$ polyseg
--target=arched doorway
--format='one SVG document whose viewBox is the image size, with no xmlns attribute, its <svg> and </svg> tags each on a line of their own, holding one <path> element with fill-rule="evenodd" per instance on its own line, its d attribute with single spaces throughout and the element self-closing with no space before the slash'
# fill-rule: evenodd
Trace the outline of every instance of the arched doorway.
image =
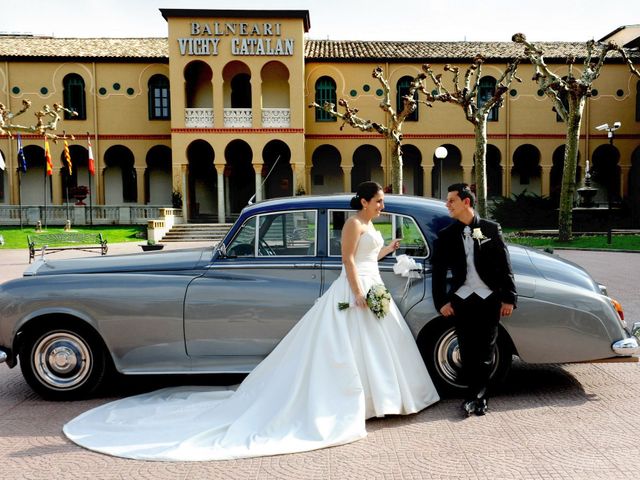
<svg viewBox="0 0 640 480">
<path fill-rule="evenodd" d="M 245 63 L 238 61 L 233 61 L 224 66 L 223 73 L 224 125 L 225 128 L 250 128 L 252 125 L 252 101 L 251 78 L 251 72 L 249 68 Z"/>
<path fill-rule="evenodd" d="M 0 203 L 9 203 L 8 196 L 6 192 L 8 191 L 7 179 L 7 175 L 5 175 L 5 169 L 0 168 Z M 7 157 L 5 153 L 0 149 L 0 158 L 6 163 L 6 159 Z"/>
<path fill-rule="evenodd" d="M 331 145 L 322 145 L 315 149 L 312 155 L 311 184 L 311 193 L 316 194 L 324 194 L 341 192 L 344 190 L 343 179 L 343 174 L 341 168 L 341 155 L 337 148 Z"/>
<path fill-rule="evenodd" d="M 172 170 L 171 149 L 163 145 L 156 145 L 149 150 L 146 157 L 145 184 L 145 204 L 171 206 L 172 182 Z"/>
<path fill-rule="evenodd" d="M 278 61 L 270 61 L 265 64 L 261 71 L 262 89 L 262 124 L 263 128 L 286 128 L 290 127 L 290 98 L 289 71 L 285 65 Z"/>
<path fill-rule="evenodd" d="M 486 149 L 486 176 L 487 198 L 497 197 L 502 196 L 502 177 L 501 154 L 499 149 L 495 145 L 487 144 Z M 472 183 L 475 183 L 475 164 L 476 160 L 474 154 L 474 165 L 472 169 Z"/>
<path fill-rule="evenodd" d="M 262 174 L 264 185 L 264 198 L 273 198 L 293 195 L 293 174 L 290 162 L 291 157 L 291 153 L 287 144 L 279 140 L 271 140 L 264 148 L 262 154 L 264 165 Z M 268 178 L 264 177 L 271 172 Z"/>
<path fill-rule="evenodd" d="M 134 156 L 130 149 L 121 145 L 114 145 L 106 150 L 104 158 L 105 168 L 103 174 L 103 182 L 105 194 L 105 205 L 119 205 L 123 203 L 133 203 L 137 201 L 137 177 L 134 165 Z"/>
<path fill-rule="evenodd" d="M 432 159 L 434 165 L 431 172 L 432 178 L 432 197 L 446 200 L 448 186 L 455 183 L 462 182 L 463 178 L 463 173 L 461 164 L 462 158 L 461 151 L 454 144 L 444 144 L 440 146 L 445 147 L 447 154 L 443 159 L 436 158 L 435 152 Z"/>
<path fill-rule="evenodd" d="M 422 156 L 420 150 L 413 145 L 406 145 L 402 147 L 403 167 L 403 193 L 414 195 L 423 196 L 424 172 L 422 165 Z"/>
<path fill-rule="evenodd" d="M 50 177 L 45 176 L 45 172 L 46 168 L 44 156 L 44 149 L 37 145 L 26 145 L 23 149 L 27 165 L 27 171 L 22 174 L 21 183 L 21 199 L 22 205 L 43 205 L 45 202 L 45 191 L 46 193 L 46 202 L 51 205 L 52 197 L 52 193 Z"/>
<path fill-rule="evenodd" d="M 187 208 L 189 221 L 198 222 L 207 222 L 215 220 L 211 216 L 217 213 L 217 175 L 214 165 L 215 152 L 209 143 L 204 140 L 195 140 L 187 146 L 188 172 L 188 183 Z"/>
<path fill-rule="evenodd" d="M 366 181 L 373 181 L 377 182 L 384 187 L 384 174 L 381 166 L 382 158 L 380 151 L 372 145 L 361 145 L 356 149 L 353 155 L 353 165 L 351 181 L 351 190 L 354 192 L 359 184 Z"/>
<path fill-rule="evenodd" d="M 513 155 L 513 166 L 511 172 L 511 193 L 517 195 L 525 192 L 538 195 L 541 195 L 541 178 L 540 151 L 533 145 L 527 143 L 516 148 Z"/>
<path fill-rule="evenodd" d="M 231 213 L 231 215 L 237 215 L 248 203 L 251 198 L 255 193 L 255 172 L 252 163 L 253 153 L 248 143 L 242 140 L 234 140 L 227 145 L 224 154 L 226 162 L 224 175 L 225 179 L 226 211 Z"/>
<path fill-rule="evenodd" d="M 63 202 L 67 202 L 67 187 L 69 192 L 69 203 L 77 202 L 73 196 L 75 187 L 86 187 L 88 194 L 87 198 L 81 200 L 87 204 L 95 202 L 95 182 L 93 178 L 89 178 L 90 174 L 88 170 L 88 152 L 86 148 L 80 145 L 70 145 L 69 148 L 72 165 L 72 172 L 70 176 L 64 160 L 64 152 L 60 157 L 60 164 L 64 166 L 60 170 L 61 189 L 63 198 Z"/>
<path fill-rule="evenodd" d="M 605 144 L 597 147 L 592 154 L 593 166 L 591 170 L 592 186 L 598 188 L 598 191 L 595 198 L 595 202 L 606 204 L 619 202 L 621 200 L 620 187 L 620 175 L 621 173 L 619 164 L 620 154 L 617 148 L 610 144 Z"/>
<path fill-rule="evenodd" d="M 565 145 L 561 145 L 554 150 L 552 157 L 552 167 L 550 171 L 550 190 L 549 195 L 555 205 L 559 205 L 560 196 L 561 194 L 563 173 L 564 167 Z M 580 154 L 578 151 L 578 164 L 576 168 L 576 185 L 579 186 L 582 178 L 582 168 L 580 165 Z"/>
<path fill-rule="evenodd" d="M 637 147 L 632 154 L 631 161 L 631 167 L 629 171 L 628 182 L 629 202 L 631 211 L 632 223 L 632 228 L 636 228 L 640 227 L 640 147 Z"/>
</svg>

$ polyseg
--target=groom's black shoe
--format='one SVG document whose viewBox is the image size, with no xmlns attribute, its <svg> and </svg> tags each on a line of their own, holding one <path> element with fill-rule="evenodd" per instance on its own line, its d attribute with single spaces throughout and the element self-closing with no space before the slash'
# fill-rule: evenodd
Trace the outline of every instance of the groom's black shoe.
<svg viewBox="0 0 640 480">
<path fill-rule="evenodd" d="M 475 401 L 475 408 L 474 413 L 478 416 L 482 416 L 486 414 L 488 410 L 488 400 L 485 398 L 480 398 Z"/>
<path fill-rule="evenodd" d="M 467 418 L 473 414 L 476 408 L 476 401 L 474 400 L 466 400 L 462 403 L 461 407 L 465 416 Z"/>
</svg>

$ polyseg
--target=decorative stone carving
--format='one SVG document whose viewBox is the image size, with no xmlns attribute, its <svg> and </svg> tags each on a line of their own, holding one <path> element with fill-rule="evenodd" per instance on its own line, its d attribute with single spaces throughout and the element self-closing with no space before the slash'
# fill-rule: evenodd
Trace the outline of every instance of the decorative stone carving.
<svg viewBox="0 0 640 480">
<path fill-rule="evenodd" d="M 190 128 L 212 128 L 214 125 L 214 110 L 211 108 L 185 108 L 185 127 Z"/>
<path fill-rule="evenodd" d="M 262 128 L 289 128 L 291 125 L 291 112 L 289 108 L 262 108 Z"/>
<path fill-rule="evenodd" d="M 252 108 L 224 108 L 224 128 L 252 128 Z"/>
</svg>

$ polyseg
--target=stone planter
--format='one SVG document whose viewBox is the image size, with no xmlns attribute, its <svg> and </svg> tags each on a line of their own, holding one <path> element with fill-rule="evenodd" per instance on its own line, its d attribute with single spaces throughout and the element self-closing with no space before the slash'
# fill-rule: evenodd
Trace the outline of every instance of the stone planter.
<svg viewBox="0 0 640 480">
<path fill-rule="evenodd" d="M 144 244 L 140 245 L 143 251 L 149 251 L 160 250 L 164 248 L 164 244 L 155 244 L 151 245 L 147 244 Z"/>
</svg>

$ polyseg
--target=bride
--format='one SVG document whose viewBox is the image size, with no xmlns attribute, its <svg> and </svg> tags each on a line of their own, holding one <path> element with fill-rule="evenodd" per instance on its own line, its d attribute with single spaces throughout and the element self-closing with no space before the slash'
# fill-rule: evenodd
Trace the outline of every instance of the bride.
<svg viewBox="0 0 640 480">
<path fill-rule="evenodd" d="M 367 182 L 360 184 L 350 204 L 358 212 L 346 221 L 342 234 L 342 255 L 343 269 L 341 275 L 264 360 L 249 374 L 237 389 L 222 387 L 174 387 L 115 401 L 85 412 L 64 426 L 64 434 L 74 442 L 89 449 L 121 457 L 150 460 L 191 461 L 216 460 L 300 452 L 353 442 L 366 436 L 365 419 L 393 414 L 413 414 L 438 401 L 439 397 L 425 367 L 412 335 L 396 305 L 392 301 L 387 315 L 379 319 L 367 307 L 366 294 L 371 286 L 382 283 L 377 264 L 378 260 L 399 248 L 399 241 L 395 240 L 385 247 L 381 234 L 373 228 L 372 219 L 379 216 L 384 206 L 384 192 L 376 182 Z M 337 303 L 349 301 L 350 307 L 340 311 Z"/>
</svg>

